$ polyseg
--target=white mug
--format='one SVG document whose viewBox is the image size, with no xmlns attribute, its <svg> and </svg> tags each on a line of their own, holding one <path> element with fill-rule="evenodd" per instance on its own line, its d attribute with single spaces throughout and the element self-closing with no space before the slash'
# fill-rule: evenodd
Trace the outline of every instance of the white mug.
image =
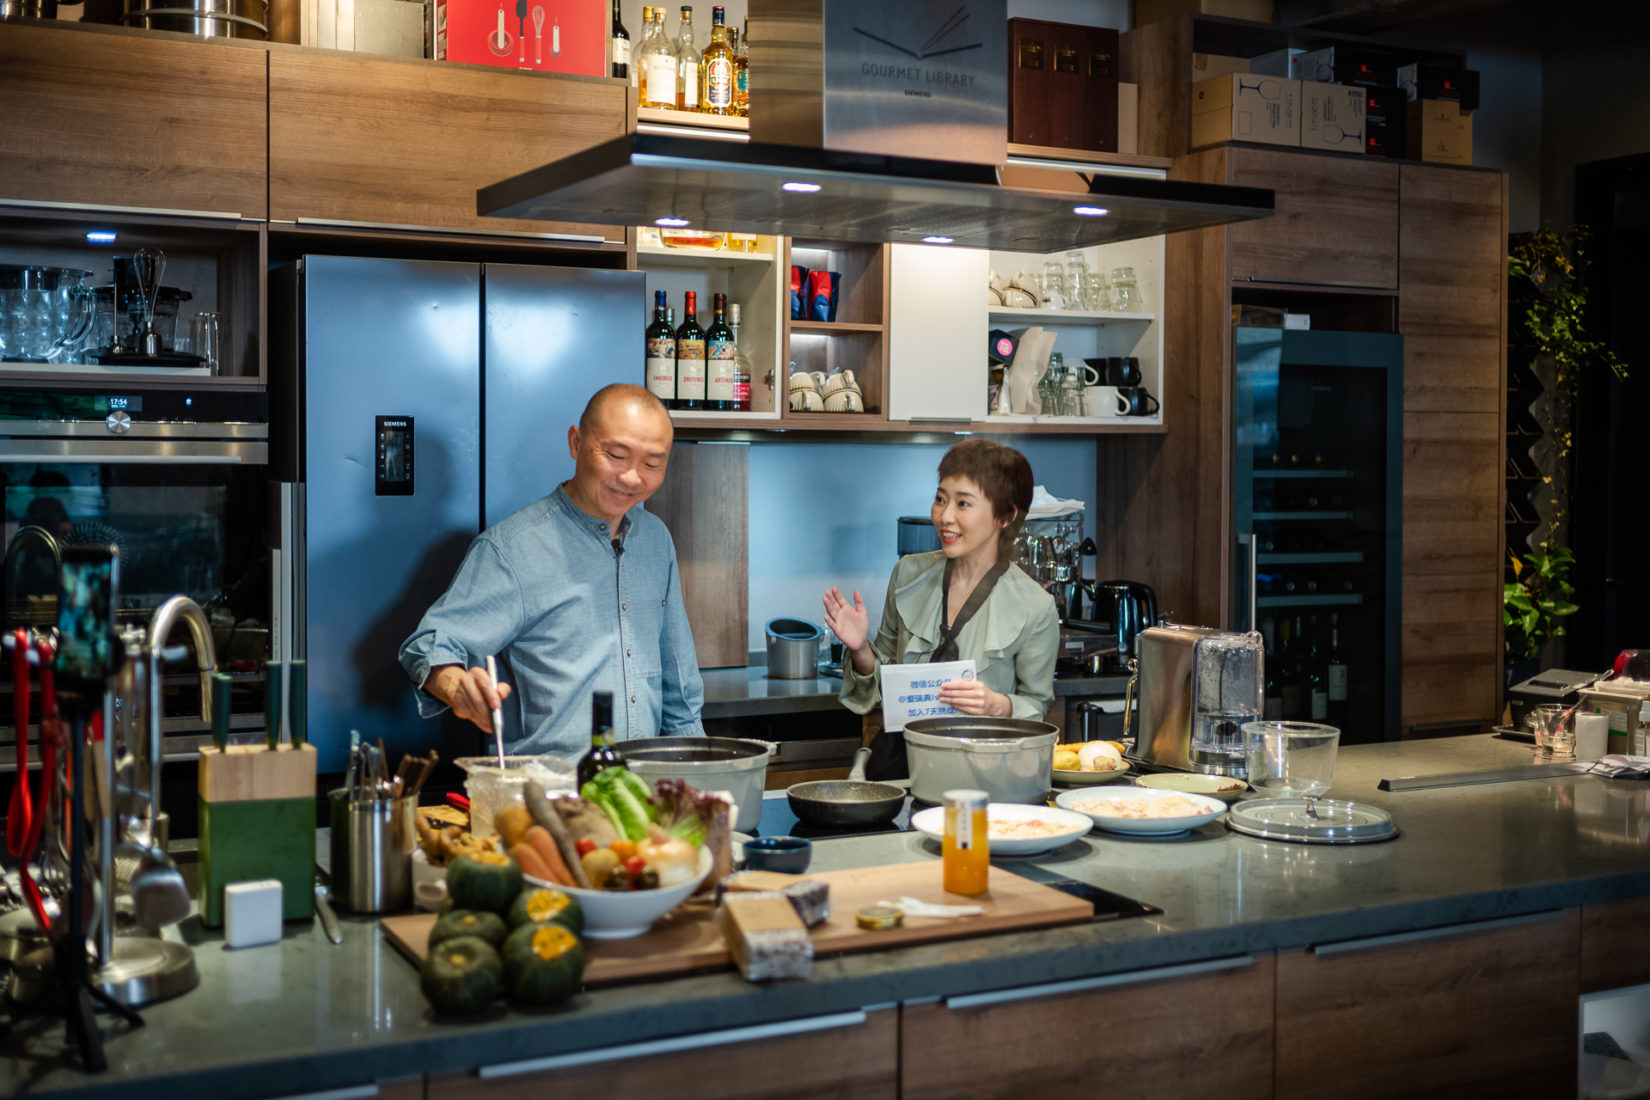
<svg viewBox="0 0 1650 1100">
<path fill-rule="evenodd" d="M 1119 392 L 1119 386 L 1087 386 L 1085 390 L 1085 410 L 1088 416 L 1106 419 L 1116 419 L 1128 415 L 1129 403 Z"/>
</svg>

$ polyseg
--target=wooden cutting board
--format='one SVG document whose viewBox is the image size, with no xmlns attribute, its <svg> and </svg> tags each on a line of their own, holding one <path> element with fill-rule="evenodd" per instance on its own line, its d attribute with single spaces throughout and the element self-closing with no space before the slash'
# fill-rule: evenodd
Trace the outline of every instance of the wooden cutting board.
<svg viewBox="0 0 1650 1100">
<path fill-rule="evenodd" d="M 944 892 L 939 860 L 803 875 L 830 884 L 831 917 L 811 931 L 816 957 L 881 949 L 1085 921 L 1094 915 L 1091 903 L 992 866 L 989 893 L 974 899 Z M 700 897 L 683 904 L 641 936 L 621 940 L 584 939 L 587 961 L 583 984 L 590 987 L 732 965 L 708 897 Z M 950 919 L 907 916 L 899 928 L 873 932 L 858 927 L 853 914 L 859 907 L 882 900 L 897 902 L 902 895 L 940 904 L 980 904 L 985 911 L 979 916 Z M 419 914 L 384 918 L 380 923 L 392 943 L 417 964 L 422 963 L 435 914 Z"/>
</svg>

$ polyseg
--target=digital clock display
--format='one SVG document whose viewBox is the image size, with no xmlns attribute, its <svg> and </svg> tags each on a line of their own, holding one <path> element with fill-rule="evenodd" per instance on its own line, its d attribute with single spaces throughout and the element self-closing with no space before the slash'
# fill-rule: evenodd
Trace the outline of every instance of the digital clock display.
<svg viewBox="0 0 1650 1100">
<path fill-rule="evenodd" d="M 105 406 L 106 411 L 111 412 L 119 411 L 138 412 L 142 411 L 142 396 L 108 396 L 102 399 Z"/>
</svg>

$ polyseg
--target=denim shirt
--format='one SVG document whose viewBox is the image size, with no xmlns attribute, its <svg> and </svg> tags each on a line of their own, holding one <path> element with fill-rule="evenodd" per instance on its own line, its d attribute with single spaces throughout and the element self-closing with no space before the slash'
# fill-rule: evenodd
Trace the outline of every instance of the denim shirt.
<svg viewBox="0 0 1650 1100">
<path fill-rule="evenodd" d="M 550 753 L 575 761 L 589 746 L 592 691 L 610 691 L 614 699 L 614 729 L 621 739 L 673 735 L 703 736 L 700 716 L 704 692 L 683 602 L 674 543 L 662 522 L 638 504 L 623 517 L 616 551 L 608 523 L 581 510 L 561 487 L 476 536 L 448 590 L 430 607 L 398 657 L 415 684 L 421 716 L 438 715 L 446 706 L 421 688 L 435 665 L 482 666 L 488 653 L 499 656 L 500 678 L 513 687 L 505 706 L 507 740 L 512 753 Z"/>
</svg>

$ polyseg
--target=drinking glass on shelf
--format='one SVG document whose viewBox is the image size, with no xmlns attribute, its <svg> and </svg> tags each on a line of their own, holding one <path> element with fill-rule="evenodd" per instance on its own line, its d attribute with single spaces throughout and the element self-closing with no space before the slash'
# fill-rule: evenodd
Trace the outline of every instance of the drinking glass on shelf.
<svg viewBox="0 0 1650 1100">
<path fill-rule="evenodd" d="M 1077 310 L 1092 310 L 1093 293 L 1092 276 L 1081 251 L 1072 251 L 1065 254 L 1065 271 L 1067 282 L 1067 295 L 1066 308 Z"/>
<path fill-rule="evenodd" d="M 1041 283 L 1043 298 L 1041 304 L 1044 309 L 1065 309 L 1067 294 L 1064 271 L 1058 260 L 1051 259 L 1045 262 Z"/>
<path fill-rule="evenodd" d="M 1126 266 L 1113 269 L 1111 277 L 1112 310 L 1119 312 L 1136 312 L 1140 310 L 1140 295 L 1134 269 Z"/>
<path fill-rule="evenodd" d="M 202 366 L 206 366 L 212 376 L 223 375 L 228 342 L 227 318 L 220 312 L 203 311 L 194 318 L 192 325 L 192 339 L 193 353 L 200 357 Z"/>
</svg>

